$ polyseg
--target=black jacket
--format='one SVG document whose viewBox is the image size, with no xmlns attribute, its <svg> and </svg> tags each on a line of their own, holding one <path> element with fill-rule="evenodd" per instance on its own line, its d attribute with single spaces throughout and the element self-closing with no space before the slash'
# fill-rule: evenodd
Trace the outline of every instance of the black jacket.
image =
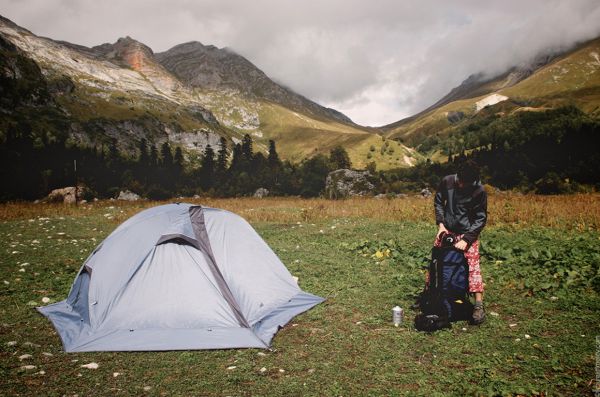
<svg viewBox="0 0 600 397">
<path fill-rule="evenodd" d="M 487 216 L 487 194 L 481 183 L 476 183 L 459 189 L 456 175 L 448 175 L 442 179 L 434 199 L 436 224 L 443 223 L 446 228 L 451 232 L 458 234 L 464 234 L 463 239 L 470 244 L 477 240 L 480 233 L 486 224 Z"/>
</svg>

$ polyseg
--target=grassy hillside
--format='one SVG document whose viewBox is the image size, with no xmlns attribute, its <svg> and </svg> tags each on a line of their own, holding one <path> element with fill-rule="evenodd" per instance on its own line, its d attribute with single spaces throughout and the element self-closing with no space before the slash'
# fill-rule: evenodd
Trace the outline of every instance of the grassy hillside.
<svg viewBox="0 0 600 397">
<path fill-rule="evenodd" d="M 310 114 L 295 111 L 274 103 L 244 98 L 238 95 L 219 92 L 199 92 L 202 103 L 213 112 L 218 120 L 226 127 L 237 133 L 237 140 L 247 133 L 251 135 L 261 150 L 266 151 L 270 138 L 276 141 L 278 151 L 282 158 L 297 162 L 319 153 L 326 154 L 337 145 L 343 146 L 348 152 L 354 168 L 363 168 L 370 162 L 375 162 L 378 169 L 401 168 L 411 166 L 423 158 L 420 154 L 396 141 L 389 140 L 371 131 Z"/>
<path fill-rule="evenodd" d="M 206 396 L 247 395 L 259 396 L 542 395 L 578 396 L 591 394 L 595 386 L 595 334 L 600 326 L 597 272 L 600 252 L 597 245 L 600 222 L 597 196 L 530 197 L 497 195 L 490 197 L 490 222 L 482 237 L 482 267 L 486 285 L 487 322 L 479 327 L 457 322 L 452 329 L 429 335 L 413 330 L 414 311 L 410 309 L 414 295 L 423 287 L 422 258 L 427 255 L 434 232 L 430 200 L 415 198 L 391 200 L 350 200 L 344 203 L 324 200 L 275 199 L 246 199 L 212 200 L 200 204 L 229 209 L 246 217 L 284 262 L 304 290 L 327 298 L 324 303 L 290 321 L 274 338 L 272 350 L 245 349 L 204 351 L 63 353 L 59 338 L 49 321 L 34 310 L 47 297 L 52 303 L 64 299 L 83 260 L 117 225 L 141 209 L 158 203 L 102 202 L 78 206 L 18 204 L 0 205 L 0 278 L 2 282 L 0 340 L 0 394 L 14 396 L 43 395 L 199 395 Z M 391 322 L 391 308 L 397 304 L 406 309 L 404 323 L 396 329 Z M 377 260 L 374 254 L 388 246 L 390 255 Z M 81 367 L 90 363 L 98 363 L 96 370 Z"/>
<path fill-rule="evenodd" d="M 412 146 L 417 146 L 424 142 L 427 138 L 437 136 L 442 138 L 458 130 L 466 124 L 475 122 L 492 114 L 502 117 L 525 111 L 540 111 L 567 105 L 575 105 L 593 117 L 600 116 L 600 39 L 595 39 L 556 59 L 527 78 L 509 88 L 499 88 L 499 82 L 490 82 L 484 88 L 489 91 L 482 95 L 452 102 L 419 115 L 412 119 L 394 124 L 386 133 L 388 137 L 400 140 Z M 477 112 L 476 103 L 492 95 L 497 94 L 509 97 L 505 100 Z M 452 112 L 462 112 L 462 120 L 452 119 Z M 430 152 L 428 156 L 438 159 L 444 158 L 440 153 Z"/>
</svg>

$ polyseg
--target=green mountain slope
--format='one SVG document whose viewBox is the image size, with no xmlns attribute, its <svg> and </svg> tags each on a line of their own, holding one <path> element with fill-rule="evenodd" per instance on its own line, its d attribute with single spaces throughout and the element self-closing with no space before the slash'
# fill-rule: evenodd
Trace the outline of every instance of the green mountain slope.
<svg viewBox="0 0 600 397">
<path fill-rule="evenodd" d="M 600 116 L 600 39 L 594 39 L 558 56 L 547 56 L 543 62 L 539 62 L 524 75 L 515 77 L 514 72 L 508 72 L 494 79 L 475 82 L 467 80 L 463 86 L 457 88 L 443 100 L 429 109 L 412 117 L 384 127 L 386 136 L 396 139 L 415 147 L 433 159 L 443 160 L 447 155 L 447 151 L 442 144 L 447 137 L 471 125 L 475 125 L 490 116 L 505 117 L 521 112 L 543 111 L 567 105 L 574 105 L 593 117 Z M 455 152 L 461 147 L 449 148 Z"/>
</svg>

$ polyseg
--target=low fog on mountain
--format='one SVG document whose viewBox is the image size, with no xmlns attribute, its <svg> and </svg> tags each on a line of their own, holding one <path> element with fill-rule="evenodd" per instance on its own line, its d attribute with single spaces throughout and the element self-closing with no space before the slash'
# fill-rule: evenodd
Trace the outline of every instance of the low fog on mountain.
<svg viewBox="0 0 600 397">
<path fill-rule="evenodd" d="M 230 47 L 246 57 L 275 80 L 316 101 L 341 111 L 361 125 L 380 125 L 393 122 L 417 112 L 430 105 L 473 73 L 484 72 L 490 75 L 504 71 L 509 66 L 529 61 L 537 52 L 552 47 L 567 47 L 576 42 L 592 38 L 600 34 L 600 3 L 594 0 L 508 1 L 492 4 L 473 1 L 447 2 L 429 0 L 420 2 L 379 1 L 372 4 L 357 0 L 307 1 L 300 2 L 269 0 L 254 2 L 203 0 L 167 2 L 161 1 L 97 2 L 89 0 L 70 2 L 55 0 L 10 1 L 2 0 L 3 14 L 38 34 L 89 46 L 110 42 L 128 35 L 148 45 L 156 52 L 164 51 L 177 44 L 193 40 L 222 47 Z"/>
</svg>

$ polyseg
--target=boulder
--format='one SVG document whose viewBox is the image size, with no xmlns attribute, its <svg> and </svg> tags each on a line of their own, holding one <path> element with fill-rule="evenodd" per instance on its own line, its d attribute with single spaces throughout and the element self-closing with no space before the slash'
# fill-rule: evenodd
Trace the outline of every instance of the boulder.
<svg viewBox="0 0 600 397">
<path fill-rule="evenodd" d="M 260 198 L 267 197 L 269 194 L 270 193 L 268 189 L 264 188 L 261 187 L 256 190 L 253 196 L 253 197 L 258 198 Z"/>
<path fill-rule="evenodd" d="M 126 191 L 120 191 L 119 196 L 118 194 L 117 200 L 131 201 L 135 201 L 140 200 L 141 197 L 139 195 L 128 190 L 124 190 Z"/>
<path fill-rule="evenodd" d="M 335 199 L 358 196 L 363 196 L 371 194 L 375 188 L 374 184 L 369 180 L 372 176 L 369 171 L 356 171 L 348 169 L 339 169 L 329 173 L 326 179 L 325 190 L 325 196 L 331 199 Z"/>
<path fill-rule="evenodd" d="M 447 120 L 451 123 L 456 123 L 462 120 L 465 116 L 465 115 L 463 112 L 459 111 L 449 111 L 447 114 Z"/>
<path fill-rule="evenodd" d="M 68 204 L 75 204 L 75 187 L 71 186 L 52 190 L 48 196 L 40 202 L 60 202 Z M 86 188 L 80 185 L 77 189 L 77 199 L 81 201 L 86 191 Z"/>
</svg>

